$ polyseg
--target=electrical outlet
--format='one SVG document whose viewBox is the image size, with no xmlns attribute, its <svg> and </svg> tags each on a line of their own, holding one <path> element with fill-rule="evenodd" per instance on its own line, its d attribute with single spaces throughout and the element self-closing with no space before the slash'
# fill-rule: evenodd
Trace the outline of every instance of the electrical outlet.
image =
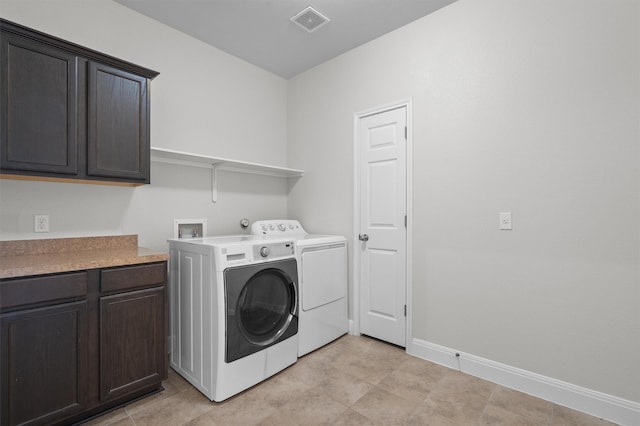
<svg viewBox="0 0 640 426">
<path fill-rule="evenodd" d="M 502 230 L 512 230 L 512 216 L 511 212 L 500 212 L 499 215 L 499 229 Z"/>
<path fill-rule="evenodd" d="M 34 214 L 34 232 L 39 233 L 48 233 L 49 231 L 49 216 L 47 215 L 36 214 L 35 216 Z"/>
</svg>

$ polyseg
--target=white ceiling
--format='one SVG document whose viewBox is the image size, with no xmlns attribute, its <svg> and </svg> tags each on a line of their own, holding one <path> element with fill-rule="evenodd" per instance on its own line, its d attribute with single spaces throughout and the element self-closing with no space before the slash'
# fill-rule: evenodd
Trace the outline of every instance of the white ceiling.
<svg viewBox="0 0 640 426">
<path fill-rule="evenodd" d="M 121 4 L 194 37 L 255 65 L 287 79 L 356 47 L 407 24 L 457 0 L 114 0 Z M 312 6 L 331 21 L 314 32 L 308 33 L 289 19 L 308 6 Z"/>
</svg>

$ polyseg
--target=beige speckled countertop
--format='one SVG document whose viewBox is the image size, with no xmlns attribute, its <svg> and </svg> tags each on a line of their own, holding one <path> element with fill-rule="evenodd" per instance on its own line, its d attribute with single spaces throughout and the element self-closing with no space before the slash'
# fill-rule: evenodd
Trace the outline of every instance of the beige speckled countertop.
<svg viewBox="0 0 640 426">
<path fill-rule="evenodd" d="M 160 261 L 168 261 L 168 254 L 154 251 L 138 246 L 138 235 L 124 235 L 121 236 L 89 237 L 31 240 L 0 241 L 0 278 L 10 278 L 53 273 L 145 263 Z"/>
</svg>

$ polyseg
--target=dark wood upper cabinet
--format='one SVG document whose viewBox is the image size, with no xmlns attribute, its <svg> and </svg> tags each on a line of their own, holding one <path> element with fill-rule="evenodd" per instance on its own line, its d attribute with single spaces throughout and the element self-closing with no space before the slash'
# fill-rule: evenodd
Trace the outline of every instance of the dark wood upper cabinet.
<svg viewBox="0 0 640 426">
<path fill-rule="evenodd" d="M 150 182 L 150 118 L 149 81 L 159 73 L 13 23 L 0 19 L 0 157 L 0 177 L 26 176 L 33 179 L 83 181 L 108 181 L 114 183 L 139 185 Z"/>
<path fill-rule="evenodd" d="M 88 89 L 88 121 L 87 172 L 88 176 L 98 176 L 138 180 L 149 183 L 149 159 L 150 155 L 149 134 L 149 103 L 147 93 L 147 79 L 143 77 L 92 61 L 89 64 Z"/>
<path fill-rule="evenodd" d="M 1 165 L 2 169 L 32 171 L 74 175 L 78 174 L 77 123 L 77 55 L 56 49 L 13 34 L 3 34 L 1 49 L 2 73 L 2 102 L 1 106 L 2 128 L 2 148 Z"/>
</svg>

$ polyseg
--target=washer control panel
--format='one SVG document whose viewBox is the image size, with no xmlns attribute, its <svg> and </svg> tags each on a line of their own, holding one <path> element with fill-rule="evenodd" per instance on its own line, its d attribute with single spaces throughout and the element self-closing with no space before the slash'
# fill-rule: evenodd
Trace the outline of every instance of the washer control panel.
<svg viewBox="0 0 640 426">
<path fill-rule="evenodd" d="M 282 242 L 272 243 L 265 241 L 264 243 L 253 245 L 253 258 L 257 260 L 258 259 L 273 259 L 282 257 L 293 256 L 294 254 L 294 246 L 293 241 Z"/>
<path fill-rule="evenodd" d="M 251 227 L 251 235 L 270 236 L 278 236 L 299 235 L 304 235 L 306 232 L 297 220 L 265 220 L 254 222 Z"/>
</svg>

